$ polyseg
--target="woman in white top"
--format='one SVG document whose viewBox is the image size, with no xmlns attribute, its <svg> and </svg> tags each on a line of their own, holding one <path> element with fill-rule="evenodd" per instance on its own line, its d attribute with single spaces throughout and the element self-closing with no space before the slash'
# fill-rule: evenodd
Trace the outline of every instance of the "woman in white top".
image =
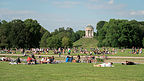
<svg viewBox="0 0 144 81">
<path fill-rule="evenodd" d="M 110 62 L 108 63 L 104 63 L 96 65 L 93 66 L 95 67 L 113 67 L 112 64 L 114 63 Z"/>
</svg>

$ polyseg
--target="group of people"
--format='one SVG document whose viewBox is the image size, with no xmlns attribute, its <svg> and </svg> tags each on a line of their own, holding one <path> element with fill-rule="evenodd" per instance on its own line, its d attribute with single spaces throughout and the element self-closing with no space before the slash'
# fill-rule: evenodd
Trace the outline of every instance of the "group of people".
<svg viewBox="0 0 144 81">
<path fill-rule="evenodd" d="M 6 57 L 4 56 L 0 58 L 0 61 L 11 61 L 14 60 L 9 57 Z"/>
<path fill-rule="evenodd" d="M 55 49 L 53 50 L 54 54 L 59 54 L 59 58 L 61 55 L 62 53 L 63 55 L 67 53 L 68 54 L 70 55 L 71 53 L 71 49 L 69 48 L 66 49 L 62 48 L 57 48 L 59 49 Z"/>
<path fill-rule="evenodd" d="M 33 53 L 30 58 L 30 56 L 26 57 L 28 58 L 24 61 L 26 61 L 26 63 L 22 63 L 22 60 L 19 56 L 15 61 L 8 63 L 11 64 L 29 64 L 27 65 L 36 64 L 53 64 L 58 63 L 53 59 L 55 59 L 54 56 L 50 57 L 43 57 L 41 58 L 40 56 L 41 59 L 38 63 L 38 59 L 37 61 L 35 57 Z"/>
<path fill-rule="evenodd" d="M 4 49 L 0 50 L 0 53 L 5 53 L 16 54 L 14 53 L 21 52 L 23 54 L 31 53 L 36 54 L 47 54 L 51 52 L 49 51 L 53 51 L 54 54 L 58 54 L 59 56 L 60 57 L 63 53 L 63 55 L 66 54 L 71 55 L 71 53 L 77 54 L 79 53 L 84 54 L 88 54 L 92 55 L 93 53 L 93 55 L 102 54 L 117 54 L 119 52 L 125 52 L 125 49 L 124 48 L 120 49 L 113 48 L 103 47 L 99 49 L 98 47 L 96 48 L 91 48 L 89 49 L 85 48 L 81 48 L 79 49 L 75 47 L 73 48 L 60 48 L 56 49 L 42 48 L 38 48 L 24 49 L 23 48 L 17 49 L 18 48 L 12 49 Z M 133 46 L 130 52 L 128 53 L 137 54 L 141 54 L 142 52 L 142 48 L 137 48 Z"/>
<path fill-rule="evenodd" d="M 50 57 L 42 57 L 41 61 L 40 59 L 40 64 L 53 64 L 57 63 L 55 60 L 54 56 Z"/>
<path fill-rule="evenodd" d="M 27 59 L 27 63 L 30 64 L 37 64 L 37 61 L 33 53 L 30 58 L 30 55 Z"/>
<path fill-rule="evenodd" d="M 37 63 L 37 61 L 34 55 L 35 54 L 31 54 L 31 58 L 29 55 L 28 58 L 26 60 L 28 65 L 33 64 L 55 64 L 59 62 L 56 62 L 54 56 L 50 57 L 42 57 L 39 63 Z M 66 61 L 64 62 L 68 62 L 79 63 L 81 62 L 81 59 L 80 54 L 79 56 L 78 54 L 76 59 L 72 56 L 68 56 L 66 57 Z M 95 64 L 94 63 L 94 67 L 114 67 L 112 62 L 107 62 L 109 63 Z M 91 55 L 92 56 L 87 57 L 89 56 L 84 57 L 87 59 L 85 63 L 90 63 L 94 62 L 95 58 L 95 57 Z M 19 58 L 21 57 L 16 57 L 18 58 L 14 61 L 16 62 L 11 62 L 8 64 L 24 64 L 26 63 L 22 63 L 21 59 Z M 136 63 L 130 61 L 126 61 L 121 63 L 123 65 L 136 65 Z M 4 57 L 4 56 L 0 58 L 0 61 L 11 61 L 10 58 L 6 57 Z"/>
<path fill-rule="evenodd" d="M 97 56 L 89 55 L 91 56 L 86 55 L 81 58 L 80 54 L 79 56 L 78 54 L 76 58 L 75 58 L 72 56 L 68 56 L 70 55 L 66 56 L 66 58 L 65 62 L 69 62 L 80 63 L 90 63 L 103 62 L 106 58 L 107 60 L 107 56 Z M 100 61 L 100 59 L 101 59 L 101 60 Z"/>
<path fill-rule="evenodd" d="M 69 62 L 78 63 L 82 62 L 80 60 L 80 54 L 79 56 L 78 54 L 76 59 L 73 58 L 73 56 L 68 56 L 66 57 L 66 61 L 64 62 Z"/>
<path fill-rule="evenodd" d="M 16 50 L 10 49 L 2 49 L 1 51 L 0 49 L 0 53 L 5 54 L 3 53 L 12 54 L 16 54 Z"/>
<path fill-rule="evenodd" d="M 142 48 L 137 48 L 133 46 L 132 49 L 131 53 L 134 54 L 142 54 Z"/>
</svg>

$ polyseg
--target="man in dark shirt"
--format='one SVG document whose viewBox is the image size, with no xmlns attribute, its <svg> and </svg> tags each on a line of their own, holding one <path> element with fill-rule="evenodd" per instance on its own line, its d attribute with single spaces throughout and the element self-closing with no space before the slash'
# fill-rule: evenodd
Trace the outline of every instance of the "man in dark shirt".
<svg viewBox="0 0 144 81">
<path fill-rule="evenodd" d="M 122 63 L 122 65 L 136 65 L 136 63 L 129 61 L 124 62 L 126 63 Z"/>
<path fill-rule="evenodd" d="M 19 56 L 16 60 L 17 65 L 18 64 L 21 63 Z"/>
</svg>

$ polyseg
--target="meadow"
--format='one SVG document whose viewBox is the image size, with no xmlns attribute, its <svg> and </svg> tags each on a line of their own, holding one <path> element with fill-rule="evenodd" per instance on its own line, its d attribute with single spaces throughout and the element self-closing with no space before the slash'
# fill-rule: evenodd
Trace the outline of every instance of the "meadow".
<svg viewBox="0 0 144 81">
<path fill-rule="evenodd" d="M 0 62 L 0 81 L 144 81 L 144 76 L 143 78 L 144 72 L 144 68 L 143 70 L 144 65 L 143 64 L 126 66 L 127 65 L 115 64 L 113 65 L 116 67 L 93 67 L 93 64 L 81 63 L 69 63 L 51 64 L 46 64 L 28 65 L 9 65 L 8 62 Z"/>
</svg>

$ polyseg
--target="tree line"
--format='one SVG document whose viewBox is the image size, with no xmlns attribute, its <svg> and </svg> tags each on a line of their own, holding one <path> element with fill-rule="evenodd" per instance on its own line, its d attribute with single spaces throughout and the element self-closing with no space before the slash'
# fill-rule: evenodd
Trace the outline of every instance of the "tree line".
<svg viewBox="0 0 144 81">
<path fill-rule="evenodd" d="M 62 27 L 58 29 L 55 29 L 55 31 L 50 33 L 51 32 L 46 31 L 48 32 L 45 32 L 41 39 L 40 46 L 41 47 L 45 48 L 44 47 L 54 48 L 65 47 L 63 48 L 72 47 L 73 46 L 73 42 L 74 42 L 78 40 L 83 36 L 84 36 L 85 32 L 81 30 L 74 32 L 72 28 L 67 27 L 65 30 L 64 27 Z"/>
<path fill-rule="evenodd" d="M 139 21 L 133 20 L 129 21 L 127 20 L 111 19 L 107 22 L 108 21 L 99 21 L 97 24 L 97 28 L 96 26 L 97 32 L 97 40 L 99 41 L 98 46 L 103 47 L 101 46 L 114 47 L 120 47 L 131 48 L 132 46 L 139 47 L 144 47 L 144 21 Z"/>
<path fill-rule="evenodd" d="M 37 21 L 38 20 L 28 19 L 27 19 L 23 21 L 19 19 L 15 19 L 13 20 L 8 22 L 4 20 L 0 21 L 0 48 L 41 48 L 54 48 L 65 47 L 63 48 L 71 47 L 73 46 L 73 42 L 77 41 L 85 35 L 85 31 L 81 30 L 74 32 L 72 28 L 68 27 L 66 29 L 63 27 L 56 29 L 52 32 L 50 32 L 41 26 Z M 100 21 L 97 23 L 96 30 L 97 30 L 96 34 L 95 34 L 98 41 L 98 46 L 100 47 L 104 46 L 109 47 L 120 47 L 131 48 L 132 46 L 139 47 L 144 47 L 144 21 L 139 21 L 133 20 L 129 21 L 129 20 L 110 19 L 107 23 L 107 21 Z"/>
<path fill-rule="evenodd" d="M 56 28 L 54 32 L 50 32 L 41 26 L 37 21 L 38 20 L 28 19 L 27 19 L 23 21 L 19 19 L 15 19 L 13 20 L 8 22 L 4 20 L 0 21 L 0 48 L 32 48 L 41 48 L 39 47 L 46 48 L 51 48 L 68 47 L 72 47 L 74 42 L 79 39 L 83 36 L 84 36 L 84 31 L 81 30 L 74 32 L 72 28 L 68 27 L 69 28 L 64 29 L 64 27 L 57 29 Z"/>
</svg>

